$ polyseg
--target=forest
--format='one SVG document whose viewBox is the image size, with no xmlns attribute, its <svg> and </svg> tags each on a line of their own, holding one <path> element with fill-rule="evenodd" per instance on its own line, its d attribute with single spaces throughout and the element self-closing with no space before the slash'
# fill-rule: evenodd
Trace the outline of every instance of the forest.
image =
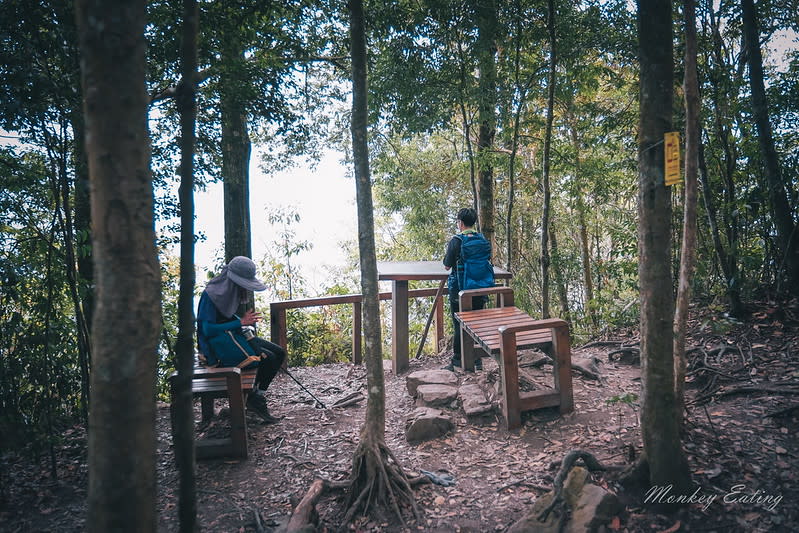
<svg viewBox="0 0 799 533">
<path fill-rule="evenodd" d="M 269 324 L 269 302 L 361 293 L 362 318 L 345 305 L 288 311 L 288 365 L 322 389 L 325 380 L 314 373 L 353 361 L 353 330 L 363 329 L 365 367 L 356 367 L 369 400 L 357 418 L 346 481 L 326 481 L 325 491 L 346 494 L 321 510 L 325 526 L 360 530 L 424 530 L 430 488 L 406 472 L 408 455 L 390 447 L 395 376 L 382 370 L 391 353 L 390 303 L 380 301 L 375 261 L 440 260 L 460 207 L 475 207 L 479 229 L 492 244 L 494 264 L 510 272 L 516 306 L 535 318 L 558 317 L 568 322 L 574 351 L 631 334 L 642 374 L 607 400 L 616 410 L 633 409 L 639 419 L 633 472 L 649 487 L 672 485 L 690 495 L 690 473 L 698 474 L 685 432 L 712 415 L 696 407 L 696 353 L 711 351 L 697 339 L 750 332 L 748 373 L 758 386 L 752 346 L 765 348 L 785 373 L 772 378 L 783 434 L 797 436 L 796 406 L 779 402 L 796 394 L 799 302 L 799 7 L 796 0 L 637 0 L 510 0 L 363 0 L 76 1 L 3 0 L 0 4 L 0 280 L 0 522 L 8 519 L 13 531 L 51 530 L 45 516 L 35 526 L 17 506 L 31 498 L 13 487 L 20 463 L 54 483 L 78 467 L 85 494 L 78 531 L 198 530 L 196 473 L 190 383 L 194 355 L 196 299 L 210 279 L 234 256 L 252 256 L 268 289 L 256 303 Z M 314 244 L 296 237 L 299 216 L 290 209 L 251 213 L 251 181 L 319 158 L 330 151 L 341 154 L 357 197 L 358 234 L 330 236 L 347 253 L 348 263 L 329 272 L 323 287 L 311 293 L 296 260 Z M 194 193 L 220 182 L 224 197 L 213 216 L 225 228 L 213 269 L 195 269 L 194 245 L 206 237 L 195 231 Z M 410 345 L 424 341 L 430 298 L 410 300 Z M 751 530 L 791 530 L 799 516 L 795 506 L 778 508 Z M 666 132 L 678 132 L 679 170 L 675 184 L 665 183 Z M 186 421 L 174 435 L 169 475 L 157 468 L 170 415 Z M 171 524 L 154 500 L 166 474 L 177 498 Z M 252 243 L 267 226 L 278 229 L 272 250 L 254 258 Z M 478 520 L 471 530 L 504 530 L 523 515 L 516 511 L 489 525 Z M 798 450 L 779 441 L 777 463 L 795 469 Z M 427 343 L 422 360 L 436 365 L 445 348 Z M 727 368 L 705 370 L 703 380 L 731 379 Z M 611 530 L 643 528 L 628 516 L 627 524 L 610 521 Z M 169 376 L 175 373 L 179 392 L 171 397 Z M 257 520 L 245 530 L 268 530 Z M 463 530 L 454 522 L 437 530 Z"/>
</svg>

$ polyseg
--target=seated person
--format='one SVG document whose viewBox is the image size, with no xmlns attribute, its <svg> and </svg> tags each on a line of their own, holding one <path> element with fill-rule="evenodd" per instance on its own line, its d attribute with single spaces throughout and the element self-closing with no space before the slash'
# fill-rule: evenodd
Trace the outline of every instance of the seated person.
<svg viewBox="0 0 799 533">
<path fill-rule="evenodd" d="M 269 413 L 265 392 L 286 359 L 286 351 L 278 345 L 257 337 L 247 340 L 241 326 L 254 326 L 262 317 L 250 309 L 240 318 L 234 314 L 241 303 L 248 303 L 248 291 L 261 291 L 267 288 L 256 278 L 256 264 L 248 257 L 236 256 L 224 267 L 219 275 L 209 281 L 200 298 L 197 315 L 197 330 L 200 361 L 208 366 L 217 367 L 257 368 L 253 390 L 248 396 L 246 405 L 267 423 L 274 423 L 279 420 Z"/>
</svg>

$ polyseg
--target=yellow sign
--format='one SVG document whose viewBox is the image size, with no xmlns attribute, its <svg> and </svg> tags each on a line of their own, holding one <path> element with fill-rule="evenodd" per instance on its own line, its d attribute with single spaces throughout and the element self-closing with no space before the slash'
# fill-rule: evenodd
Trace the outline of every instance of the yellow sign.
<svg viewBox="0 0 799 533">
<path fill-rule="evenodd" d="M 665 156 L 665 185 L 669 186 L 681 183 L 680 162 L 680 136 L 679 132 L 668 132 L 664 134 Z"/>
</svg>

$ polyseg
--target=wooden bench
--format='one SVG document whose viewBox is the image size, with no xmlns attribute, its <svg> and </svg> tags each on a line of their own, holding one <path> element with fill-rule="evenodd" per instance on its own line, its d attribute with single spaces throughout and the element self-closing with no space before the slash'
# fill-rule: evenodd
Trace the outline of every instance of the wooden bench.
<svg viewBox="0 0 799 533">
<path fill-rule="evenodd" d="M 220 368 L 195 367 L 192 383 L 192 397 L 200 397 L 202 418 L 204 422 L 210 420 L 214 414 L 214 400 L 218 398 L 228 398 L 230 414 L 231 437 L 218 439 L 197 439 L 196 444 L 196 455 L 198 459 L 222 457 L 247 458 L 247 433 L 244 402 L 247 393 L 252 390 L 256 371 L 228 367 Z M 173 402 L 175 395 L 176 373 L 171 376 L 172 394 Z"/>
<path fill-rule="evenodd" d="M 505 287 L 492 287 L 459 292 L 460 312 L 455 315 L 460 324 L 462 365 L 465 370 L 474 370 L 475 349 L 482 349 L 486 354 L 498 357 L 502 397 L 502 414 L 510 430 L 521 426 L 521 412 L 525 411 L 557 406 L 562 414 L 574 411 L 572 384 L 569 333 L 568 323 L 560 319 L 535 320 L 526 313 L 514 306 L 512 289 Z M 518 349 L 540 348 L 551 356 L 554 362 L 554 390 L 519 392 Z M 473 297 L 497 295 L 497 307 L 473 311 Z"/>
</svg>

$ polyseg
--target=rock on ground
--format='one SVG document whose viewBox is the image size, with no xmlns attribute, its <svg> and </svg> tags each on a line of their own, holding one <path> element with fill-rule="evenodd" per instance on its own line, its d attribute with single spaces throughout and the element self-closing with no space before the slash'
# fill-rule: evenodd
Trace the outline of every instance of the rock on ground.
<svg viewBox="0 0 799 533">
<path fill-rule="evenodd" d="M 419 407 L 406 418 L 406 438 L 409 443 L 415 443 L 435 439 L 441 437 L 454 430 L 454 424 L 451 418 L 441 410 L 425 407 Z"/>
<path fill-rule="evenodd" d="M 414 398 L 417 394 L 417 390 L 420 385 L 427 384 L 434 384 L 456 386 L 458 383 L 458 378 L 453 372 L 446 370 L 421 370 L 409 374 L 406 379 L 406 384 L 409 394 Z"/>
</svg>

